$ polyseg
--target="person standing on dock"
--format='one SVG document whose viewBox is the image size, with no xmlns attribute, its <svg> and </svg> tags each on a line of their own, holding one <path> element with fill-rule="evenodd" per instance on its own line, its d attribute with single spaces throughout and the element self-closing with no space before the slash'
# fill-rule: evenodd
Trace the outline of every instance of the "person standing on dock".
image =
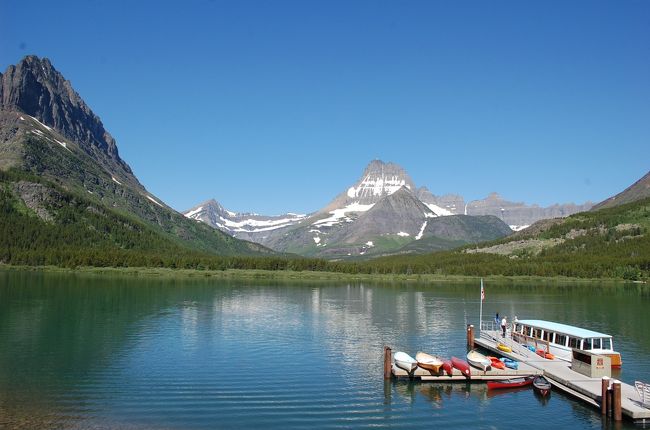
<svg viewBox="0 0 650 430">
<path fill-rule="evenodd" d="M 505 337 L 506 335 L 507 320 L 507 316 L 504 316 L 502 320 L 501 319 L 502 336 Z"/>
</svg>

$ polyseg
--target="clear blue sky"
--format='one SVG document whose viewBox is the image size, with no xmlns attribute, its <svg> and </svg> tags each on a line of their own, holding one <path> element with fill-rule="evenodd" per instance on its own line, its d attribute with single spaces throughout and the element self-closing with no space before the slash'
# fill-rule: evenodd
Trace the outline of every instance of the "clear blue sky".
<svg viewBox="0 0 650 430">
<path fill-rule="evenodd" d="M 213 197 L 232 210 L 274 214 L 286 211 L 309 212 L 318 209 L 357 180 L 369 161 L 375 158 L 402 164 L 418 186 L 426 185 L 434 194 L 457 193 L 472 201 L 496 190 L 509 200 L 548 205 L 557 202 L 601 200 L 624 189 L 650 170 L 650 1 L 310 1 L 0 1 L 0 69 L 31 53 L 49 58 L 99 116 L 118 142 L 119 152 L 150 191 L 180 211 Z"/>
</svg>

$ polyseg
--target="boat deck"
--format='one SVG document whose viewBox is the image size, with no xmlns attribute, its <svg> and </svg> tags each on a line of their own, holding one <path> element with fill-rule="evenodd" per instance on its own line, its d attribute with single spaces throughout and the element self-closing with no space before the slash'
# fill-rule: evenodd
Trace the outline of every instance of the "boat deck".
<svg viewBox="0 0 650 430">
<path fill-rule="evenodd" d="M 504 339 L 498 331 L 489 331 L 483 330 L 479 338 L 474 339 L 475 344 L 501 355 L 511 358 L 520 362 L 520 368 L 525 365 L 543 374 L 553 386 L 596 407 L 600 407 L 601 397 L 601 378 L 591 378 L 574 371 L 570 367 L 570 362 L 558 359 L 550 360 L 543 358 L 508 338 Z M 635 387 L 621 382 L 621 393 L 622 413 L 636 422 L 645 424 L 650 422 L 650 409 L 643 406 Z M 497 342 L 503 342 L 514 349 L 510 354 L 497 349 Z"/>
</svg>

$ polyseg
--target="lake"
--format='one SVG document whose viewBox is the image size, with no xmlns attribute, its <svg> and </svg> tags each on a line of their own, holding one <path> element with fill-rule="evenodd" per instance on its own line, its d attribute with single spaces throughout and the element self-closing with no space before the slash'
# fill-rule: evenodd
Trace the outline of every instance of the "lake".
<svg viewBox="0 0 650 430">
<path fill-rule="evenodd" d="M 530 389 L 494 395 L 481 383 L 440 384 L 382 380 L 382 358 L 384 345 L 415 355 L 419 349 L 445 356 L 465 356 L 465 325 L 479 321 L 479 284 L 440 284 L 421 285 L 326 282 L 296 283 L 194 279 L 185 280 L 11 271 L 0 271 L 0 428 L 90 428 L 153 429 L 390 427 L 395 428 L 515 428 L 538 423 L 550 428 L 607 428 L 599 412 L 556 391 L 543 403 Z M 613 334 L 615 348 L 622 353 L 623 368 L 616 376 L 629 384 L 639 379 L 650 383 L 650 291 L 647 286 L 632 285 L 518 284 L 498 285 L 485 283 L 484 320 L 496 314 L 552 320 Z"/>
</svg>

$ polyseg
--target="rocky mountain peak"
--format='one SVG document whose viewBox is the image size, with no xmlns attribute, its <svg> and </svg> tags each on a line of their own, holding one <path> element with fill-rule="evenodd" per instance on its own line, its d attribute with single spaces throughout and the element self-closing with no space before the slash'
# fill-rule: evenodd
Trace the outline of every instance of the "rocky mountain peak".
<svg viewBox="0 0 650 430">
<path fill-rule="evenodd" d="M 49 59 L 30 55 L 25 57 L 16 65 L 10 65 L 0 77 L 0 109 L 22 112 L 35 118 L 46 125 L 55 129 L 63 136 L 77 143 L 87 153 L 110 164 L 117 164 L 121 170 L 129 174 L 133 174 L 128 165 L 119 157 L 116 143 L 112 136 L 106 131 L 99 117 L 95 115 L 60 72 L 53 67 Z"/>
<path fill-rule="evenodd" d="M 412 180 L 402 167 L 394 163 L 390 162 L 386 163 L 380 160 L 372 160 L 365 169 L 360 179 L 345 192 L 337 196 L 330 204 L 319 212 L 328 212 L 355 204 L 358 205 L 371 205 L 376 203 L 384 197 L 393 194 L 403 186 L 415 193 L 416 188 Z"/>
</svg>

